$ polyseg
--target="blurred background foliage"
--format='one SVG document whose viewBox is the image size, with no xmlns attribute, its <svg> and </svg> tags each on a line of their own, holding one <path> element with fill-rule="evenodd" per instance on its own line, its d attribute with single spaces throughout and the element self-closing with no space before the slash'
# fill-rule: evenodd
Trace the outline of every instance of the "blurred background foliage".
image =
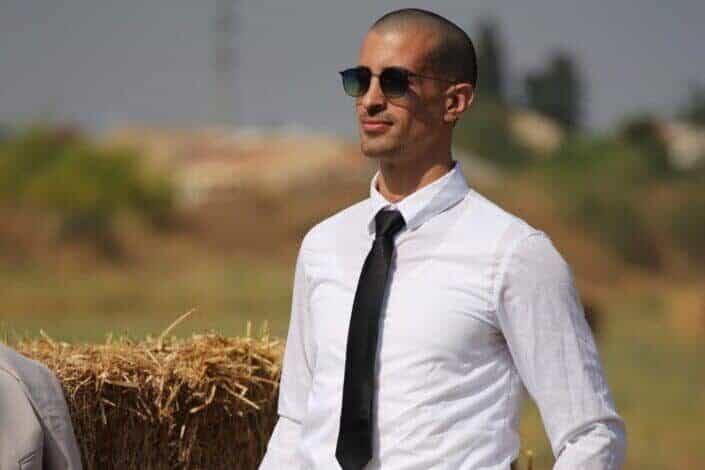
<svg viewBox="0 0 705 470">
<path fill-rule="evenodd" d="M 649 113 L 627 114 L 610 134 L 595 134 L 583 126 L 584 104 L 587 97 L 585 84 L 576 61 L 568 52 L 559 50 L 549 54 L 544 67 L 511 80 L 506 71 L 507 67 L 500 29 L 496 19 L 486 19 L 477 26 L 479 71 L 478 92 L 470 112 L 461 120 L 456 133 L 456 142 L 459 146 L 512 172 L 530 174 L 539 187 L 549 190 L 566 221 L 577 224 L 595 235 L 616 255 L 626 262 L 651 270 L 665 269 L 664 257 L 671 247 L 686 261 L 688 270 L 702 272 L 705 241 L 705 212 L 703 205 L 705 194 L 705 148 L 702 143 L 691 150 L 694 155 L 684 166 L 674 155 L 679 149 L 668 127 L 670 118 Z M 705 110 L 705 86 L 692 85 L 674 119 L 693 127 L 687 128 L 702 140 Z M 546 136 L 544 145 L 523 137 L 513 122 L 521 112 L 544 121 L 558 137 Z M 541 125 L 533 128 L 534 135 L 541 134 Z M 507 90 L 521 90 L 512 96 Z"/>
<path fill-rule="evenodd" d="M 114 257 L 120 253 L 115 238 L 116 219 L 123 215 L 133 215 L 156 228 L 164 228 L 169 224 L 174 208 L 174 187 L 167 178 L 147 172 L 138 153 L 128 150 L 103 149 L 73 129 L 53 129 L 44 125 L 36 125 L 19 131 L 16 135 L 7 138 L 0 145 L 0 201 L 3 205 L 44 212 L 46 216 L 58 218 L 57 236 L 62 239 L 88 241 L 100 250 L 102 255 Z"/>
</svg>

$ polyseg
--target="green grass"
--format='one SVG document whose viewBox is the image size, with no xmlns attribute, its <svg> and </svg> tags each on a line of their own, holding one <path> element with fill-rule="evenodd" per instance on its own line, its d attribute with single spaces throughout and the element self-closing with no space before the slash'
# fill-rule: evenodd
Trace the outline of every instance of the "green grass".
<svg viewBox="0 0 705 470">
<path fill-rule="evenodd" d="M 59 340 L 101 342 L 109 332 L 140 338 L 148 333 L 157 334 L 181 314 L 194 307 L 199 311 L 174 330 L 174 334 L 187 335 L 193 332 L 213 329 L 228 335 L 244 335 L 247 320 L 252 320 L 255 333 L 264 319 L 268 320 L 272 334 L 283 337 L 287 331 L 293 265 L 250 263 L 243 261 L 223 260 L 218 263 L 203 263 L 185 269 L 163 268 L 130 273 L 105 271 L 88 275 L 77 273 L 49 273 L 30 270 L 0 272 L 0 283 L 3 287 L 3 310 L 0 314 L 0 337 L 37 336 L 40 329 Z M 651 470 L 699 468 L 698 462 L 705 462 L 705 448 L 702 444 L 702 433 L 705 420 L 705 346 L 680 342 L 671 333 L 663 306 L 654 294 L 611 304 L 606 313 L 608 317 L 599 345 L 600 354 L 618 410 L 626 421 L 628 433 L 627 469 Z M 527 400 L 521 426 L 522 448 L 535 451 L 534 470 L 552 469 L 553 459 L 536 407 Z"/>
<path fill-rule="evenodd" d="M 276 265 L 255 265 L 234 261 L 225 261 L 218 265 L 210 265 L 178 270 L 165 268 L 136 272 L 102 272 L 83 275 L 79 273 L 48 273 L 29 270 L 0 272 L 0 283 L 3 287 L 2 311 L 0 315 L 0 329 L 8 338 L 37 336 L 41 329 L 55 339 L 73 342 L 101 342 L 109 332 L 140 338 L 147 334 L 158 334 L 180 315 L 193 308 L 197 311 L 173 331 L 177 335 L 187 335 L 193 332 L 213 329 L 227 335 L 243 335 L 248 319 L 253 321 L 253 327 L 258 327 L 266 318 L 272 334 L 282 336 L 286 334 L 289 311 L 292 268 Z"/>
</svg>

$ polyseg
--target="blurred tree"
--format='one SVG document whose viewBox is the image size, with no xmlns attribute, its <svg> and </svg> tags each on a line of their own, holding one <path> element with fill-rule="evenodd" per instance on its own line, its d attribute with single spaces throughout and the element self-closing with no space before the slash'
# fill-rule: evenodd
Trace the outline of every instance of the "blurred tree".
<svg viewBox="0 0 705 470">
<path fill-rule="evenodd" d="M 525 79 L 525 91 L 528 106 L 539 112 L 555 119 L 569 130 L 574 130 L 580 127 L 583 113 L 583 86 L 579 74 L 578 68 L 570 54 L 564 51 L 558 51 L 553 53 L 547 66 L 542 70 L 527 75 Z"/>
<path fill-rule="evenodd" d="M 653 228 L 654 217 L 644 216 L 642 188 L 649 186 L 649 171 L 646 163 L 636 148 L 621 139 L 603 138 L 592 138 L 576 134 L 564 141 L 551 159 L 546 160 L 541 169 L 545 177 L 544 184 L 554 192 L 564 214 L 571 220 L 578 223 L 590 232 L 594 233 L 625 262 L 656 271 L 663 267 L 663 249 Z"/>
<path fill-rule="evenodd" d="M 107 150 L 94 145 L 75 128 L 51 128 L 44 126 L 35 126 L 20 132 L 0 147 L 0 202 L 8 202 L 20 207 L 24 205 L 43 209 L 58 216 L 61 221 L 59 235 L 64 238 L 91 241 L 106 255 L 115 256 L 120 252 L 113 233 L 116 217 L 124 212 L 132 213 L 157 227 L 163 227 L 170 220 L 173 210 L 173 189 L 170 182 L 146 171 L 138 154 L 128 150 Z"/>
<path fill-rule="evenodd" d="M 505 79 L 504 47 L 500 35 L 498 23 L 492 19 L 483 19 L 479 24 L 479 29 L 477 50 L 478 58 L 478 99 L 490 99 L 502 103 L 506 100 Z"/>
<path fill-rule="evenodd" d="M 672 172 L 673 169 L 668 156 L 668 150 L 664 141 L 659 132 L 659 121 L 656 117 L 649 114 L 639 114 L 627 118 L 618 126 L 617 134 L 638 150 L 645 160 L 650 173 L 655 176 L 661 176 Z"/>
<path fill-rule="evenodd" d="M 702 189 L 705 184 L 705 175 L 696 175 L 692 180 L 687 182 L 687 186 L 680 191 L 683 199 L 679 204 L 672 204 L 670 218 L 670 231 L 678 247 L 686 254 L 691 265 L 701 272 L 705 272 L 705 193 Z"/>
<path fill-rule="evenodd" d="M 517 167 L 532 160 L 533 156 L 530 150 L 521 144 L 510 131 L 508 123 L 509 116 L 507 107 L 495 101 L 489 100 L 478 100 L 470 109 L 459 122 L 454 134 L 454 141 L 459 147 L 467 149 L 479 157 L 484 158 L 494 163 L 507 167 Z"/>
<path fill-rule="evenodd" d="M 677 114 L 679 118 L 696 125 L 705 126 L 705 84 L 692 84 L 689 91 L 688 97 L 684 103 L 681 106 Z"/>
</svg>

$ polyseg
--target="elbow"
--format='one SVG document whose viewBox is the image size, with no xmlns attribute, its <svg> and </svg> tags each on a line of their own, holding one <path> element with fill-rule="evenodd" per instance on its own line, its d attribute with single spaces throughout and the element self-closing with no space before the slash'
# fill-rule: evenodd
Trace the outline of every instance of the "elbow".
<svg viewBox="0 0 705 470">
<path fill-rule="evenodd" d="M 624 464 L 626 455 L 626 430 L 624 421 L 617 416 L 595 421 L 576 430 L 560 449 L 557 455 L 557 463 L 554 469 L 566 470 L 587 469 L 599 468 L 605 470 L 621 470 Z"/>
<path fill-rule="evenodd" d="M 609 419 L 596 423 L 589 434 L 592 434 L 588 439 L 593 441 L 594 447 L 594 451 L 596 456 L 595 461 L 603 461 L 605 470 L 619 470 L 623 467 L 626 456 L 626 427 L 624 422 L 619 416 L 613 419 Z"/>
</svg>

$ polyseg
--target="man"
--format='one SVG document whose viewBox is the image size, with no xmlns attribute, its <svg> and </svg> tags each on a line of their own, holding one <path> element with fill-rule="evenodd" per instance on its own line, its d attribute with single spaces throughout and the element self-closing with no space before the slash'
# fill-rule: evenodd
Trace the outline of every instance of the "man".
<svg viewBox="0 0 705 470">
<path fill-rule="evenodd" d="M 26 358 L 0 342 L 0 470 L 12 469 L 25 470 L 81 470 L 82 466 L 79 451 L 69 413 L 60 383 L 49 369 L 40 363 Z"/>
<path fill-rule="evenodd" d="M 342 72 L 345 91 L 355 97 L 362 153 L 378 162 L 379 170 L 371 181 L 369 198 L 343 210 L 312 228 L 305 236 L 296 263 L 291 319 L 283 362 L 277 422 L 260 470 L 380 469 L 385 470 L 507 470 L 520 451 L 518 424 L 524 386 L 537 403 L 556 458 L 555 470 L 620 469 L 625 456 L 625 424 L 615 410 L 570 271 L 545 234 L 504 211 L 468 187 L 460 166 L 451 156 L 452 127 L 473 102 L 477 71 L 474 49 L 466 33 L 446 19 L 424 10 L 406 9 L 389 13 L 376 22 L 363 39 L 358 66 Z"/>
</svg>

